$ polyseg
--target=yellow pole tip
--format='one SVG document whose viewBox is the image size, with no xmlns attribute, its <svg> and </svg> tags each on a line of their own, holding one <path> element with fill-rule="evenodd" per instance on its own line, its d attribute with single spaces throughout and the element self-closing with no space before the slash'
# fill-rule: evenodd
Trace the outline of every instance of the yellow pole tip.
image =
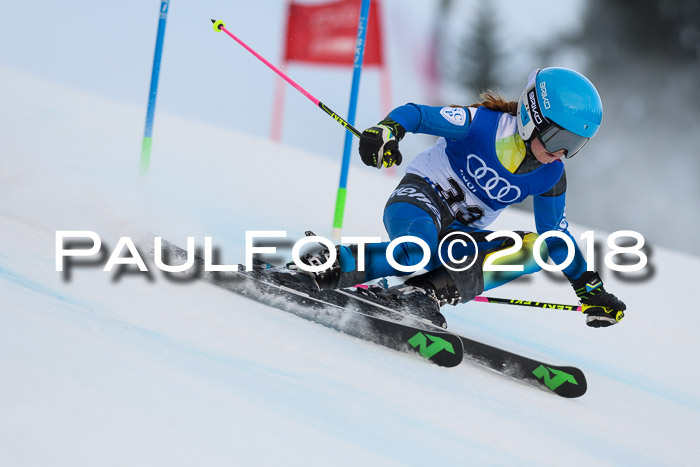
<svg viewBox="0 0 700 467">
<path fill-rule="evenodd" d="M 216 21 L 212 19 L 213 25 L 213 29 L 216 31 L 220 31 L 222 27 L 225 27 L 225 23 L 221 20 Z"/>
</svg>

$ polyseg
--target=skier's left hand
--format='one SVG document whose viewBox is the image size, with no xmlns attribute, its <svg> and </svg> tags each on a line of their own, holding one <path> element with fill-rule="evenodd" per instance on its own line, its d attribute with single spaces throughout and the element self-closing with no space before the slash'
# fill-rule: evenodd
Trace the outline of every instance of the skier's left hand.
<svg viewBox="0 0 700 467">
<path fill-rule="evenodd" d="M 574 289 L 577 295 L 581 301 L 583 313 L 587 315 L 586 324 L 591 327 L 607 327 L 618 323 L 624 316 L 624 310 L 626 310 L 626 305 L 614 295 L 608 292 L 604 289 L 602 281 L 596 272 L 586 271 L 578 279 L 571 282 Z"/>
<path fill-rule="evenodd" d="M 373 127 L 367 129 L 362 133 L 359 144 L 359 153 L 364 164 L 369 166 L 378 168 L 385 167 L 390 167 L 395 164 L 400 165 L 402 161 L 402 156 L 398 147 L 398 142 L 402 139 L 405 134 L 405 129 L 398 123 L 388 118 L 386 118 Z"/>
</svg>

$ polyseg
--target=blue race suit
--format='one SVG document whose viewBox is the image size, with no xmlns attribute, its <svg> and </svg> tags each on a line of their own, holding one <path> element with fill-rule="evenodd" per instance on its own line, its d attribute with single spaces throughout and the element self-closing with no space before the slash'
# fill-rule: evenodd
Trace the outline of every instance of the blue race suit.
<svg viewBox="0 0 700 467">
<path fill-rule="evenodd" d="M 536 227 L 539 234 L 555 229 L 572 238 L 575 248 L 574 261 L 562 271 L 569 279 L 576 279 L 585 271 L 587 266 L 582 254 L 568 230 L 565 212 L 566 180 L 563 161 L 555 161 L 549 164 L 540 164 L 526 149 L 525 144 L 518 134 L 515 116 L 481 107 L 432 107 L 409 103 L 393 110 L 388 116 L 404 127 L 407 132 L 429 134 L 439 137 L 435 145 L 419 154 L 406 169 L 407 175 L 389 199 L 384 214 L 384 224 L 391 239 L 406 236 L 417 236 L 431 247 L 431 260 L 426 269 L 431 270 L 441 265 L 437 249 L 440 239 L 450 232 L 489 233 L 485 229 L 506 207 L 533 196 Z M 366 281 L 380 277 L 406 274 L 394 269 L 385 258 L 388 242 L 366 245 Z M 394 259 L 401 265 L 415 265 L 423 258 L 423 248 L 413 243 L 403 243 L 394 249 Z M 557 265 L 562 263 L 568 255 L 567 245 L 561 238 L 551 237 L 545 240 L 549 255 Z M 508 280 L 540 269 L 531 261 L 522 273 L 512 274 Z M 485 282 L 485 290 L 503 284 L 503 279 Z M 499 239 L 489 244 L 479 244 L 479 249 L 498 247 Z M 341 267 L 346 270 L 355 266 L 344 260 L 341 250 Z M 467 249 L 462 250 L 463 255 L 474 254 Z M 421 184 L 428 188 L 420 189 Z"/>
</svg>

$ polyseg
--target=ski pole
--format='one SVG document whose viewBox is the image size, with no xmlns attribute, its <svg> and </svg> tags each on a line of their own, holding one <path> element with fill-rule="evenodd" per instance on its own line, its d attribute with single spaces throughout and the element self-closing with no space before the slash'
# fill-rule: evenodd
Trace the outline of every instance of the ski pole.
<svg viewBox="0 0 700 467">
<path fill-rule="evenodd" d="M 597 305 L 580 305 L 582 306 L 551 303 L 546 302 L 530 301 L 507 299 L 491 297 L 477 296 L 473 301 L 488 303 L 494 303 L 520 306 L 537 307 L 537 308 L 576 311 L 585 313 L 588 308 L 603 308 L 606 312 L 611 314 L 618 322 L 622 320 L 625 315 L 623 311 L 601 306 Z"/>
<path fill-rule="evenodd" d="M 534 301 L 530 301 L 510 299 L 498 298 L 492 297 L 478 296 L 473 300 L 477 302 L 490 303 L 506 304 L 510 305 L 534 307 L 546 309 L 554 309 L 574 311 L 582 311 L 582 307 L 577 305 L 571 305 Z"/>
<path fill-rule="evenodd" d="M 141 152 L 141 174 L 144 175 L 148 173 L 151 155 L 153 125 L 159 77 L 165 31 L 169 5 L 169 0 L 161 0 L 160 12 L 156 40 L 147 109 L 145 126 Z"/>
<path fill-rule="evenodd" d="M 289 77 L 250 47 L 226 28 L 223 21 L 211 19 L 215 31 L 222 31 L 224 32 L 257 58 L 315 104 L 354 135 L 359 138 L 362 134 L 349 123 L 312 95 Z"/>
</svg>

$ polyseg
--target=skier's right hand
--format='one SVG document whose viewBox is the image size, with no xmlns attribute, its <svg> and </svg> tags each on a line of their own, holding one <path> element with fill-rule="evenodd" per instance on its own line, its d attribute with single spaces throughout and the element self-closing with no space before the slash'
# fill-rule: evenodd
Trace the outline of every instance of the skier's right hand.
<svg viewBox="0 0 700 467">
<path fill-rule="evenodd" d="M 612 294 L 606 291 L 598 274 L 591 271 L 587 271 L 582 274 L 580 278 L 571 282 L 574 289 L 581 302 L 583 313 L 587 315 L 586 324 L 590 327 L 606 327 L 616 324 L 624 317 L 625 303 Z"/>
<path fill-rule="evenodd" d="M 369 166 L 378 168 L 385 167 L 390 167 L 395 164 L 400 165 L 402 161 L 402 156 L 398 147 L 398 142 L 402 139 L 405 134 L 405 129 L 398 123 L 388 118 L 386 118 L 373 127 L 367 129 L 362 133 L 359 144 L 359 150 L 361 158 L 364 164 Z"/>
</svg>

